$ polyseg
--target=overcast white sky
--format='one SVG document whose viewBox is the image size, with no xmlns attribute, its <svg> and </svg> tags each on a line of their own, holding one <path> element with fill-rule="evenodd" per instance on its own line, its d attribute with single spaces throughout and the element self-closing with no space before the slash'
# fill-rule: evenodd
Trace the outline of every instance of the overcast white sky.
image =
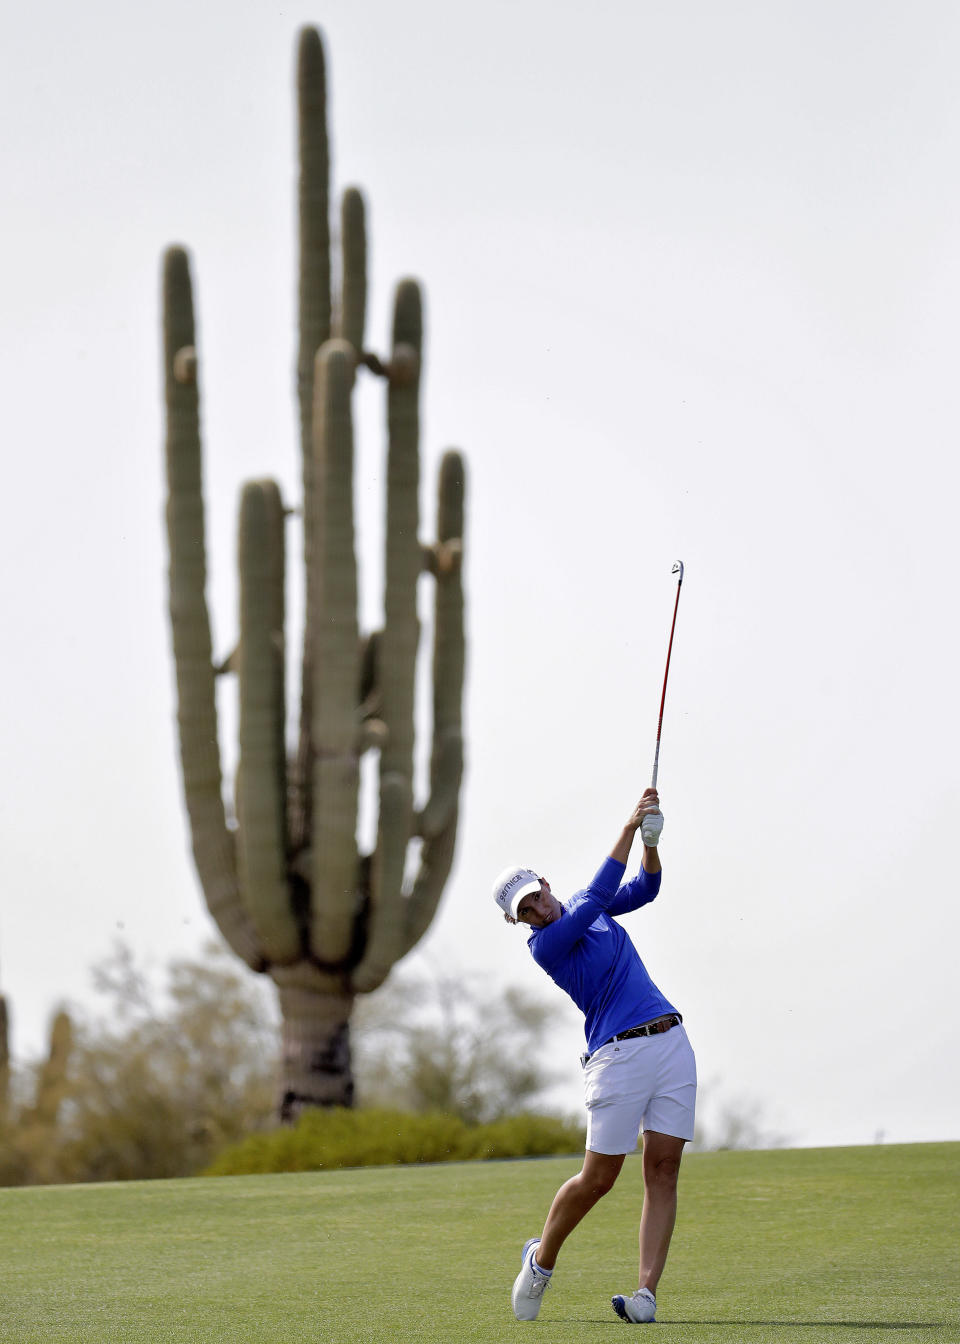
<svg viewBox="0 0 960 1344">
<path fill-rule="evenodd" d="M 431 529 L 436 462 L 449 444 L 468 454 L 469 758 L 457 867 L 423 955 L 559 997 L 493 910 L 489 883 L 506 862 L 529 862 L 565 894 L 587 883 L 649 777 L 677 556 L 687 562 L 660 759 L 665 880 L 659 901 L 627 923 L 656 982 L 681 1009 L 714 1095 L 756 1101 L 767 1125 L 804 1144 L 960 1138 L 956 980 L 957 657 L 957 313 L 960 308 L 960 10 L 946 0 L 749 3 L 529 0 L 456 7 L 433 0 L 280 9 L 257 0 L 137 7 L 96 0 L 80 9 L 57 1 L 20 7 L 6 25 L 0 63 L 4 242 L 0 262 L 5 507 L 2 576 L 4 738 L 0 985 L 12 1004 L 18 1054 L 36 1051 L 57 1001 L 90 1002 L 90 969 L 120 933 L 155 964 L 198 949 L 211 930 L 190 860 L 177 765 L 165 581 L 158 285 L 161 250 L 175 240 L 191 247 L 198 291 L 214 641 L 222 655 L 235 639 L 235 504 L 245 478 L 273 474 L 296 503 L 294 47 L 301 22 L 320 25 L 328 42 L 335 183 L 365 188 L 372 239 L 370 346 L 385 348 L 393 282 L 411 272 L 426 284 L 428 335 L 424 412 L 424 535 Z M 378 397 L 363 397 L 359 492 L 365 625 L 375 623 L 379 604 L 383 433 Z M 555 1041 L 576 1098 L 579 1026 L 563 1012 Z"/>
</svg>

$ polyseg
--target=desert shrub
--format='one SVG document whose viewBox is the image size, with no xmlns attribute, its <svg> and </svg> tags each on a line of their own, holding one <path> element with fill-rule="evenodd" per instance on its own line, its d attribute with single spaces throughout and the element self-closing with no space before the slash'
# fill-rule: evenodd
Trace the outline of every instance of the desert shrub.
<svg viewBox="0 0 960 1344">
<path fill-rule="evenodd" d="M 354 1110 L 338 1109 L 304 1112 L 295 1127 L 257 1134 L 226 1148 L 205 1171 L 205 1175 L 231 1175 L 289 1171 L 321 1170 L 371 1165 L 411 1164 L 571 1153 L 583 1149 L 584 1132 L 577 1124 L 549 1116 L 525 1114 L 483 1125 L 469 1125 L 457 1116 L 439 1113 L 411 1113 L 385 1109 Z"/>
</svg>

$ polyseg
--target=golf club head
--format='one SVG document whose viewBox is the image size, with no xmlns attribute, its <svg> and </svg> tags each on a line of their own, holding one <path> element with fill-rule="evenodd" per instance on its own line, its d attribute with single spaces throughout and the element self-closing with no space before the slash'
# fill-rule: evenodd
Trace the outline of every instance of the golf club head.
<svg viewBox="0 0 960 1344">
<path fill-rule="evenodd" d="M 671 571 L 671 575 L 678 575 L 678 583 L 682 583 L 684 574 L 684 566 L 682 561 L 678 560 L 673 565 Z"/>
</svg>

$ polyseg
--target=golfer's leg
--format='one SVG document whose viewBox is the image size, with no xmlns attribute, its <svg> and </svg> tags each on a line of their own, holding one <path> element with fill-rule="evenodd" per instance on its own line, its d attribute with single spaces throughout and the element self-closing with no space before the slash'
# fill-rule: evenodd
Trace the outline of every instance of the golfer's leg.
<svg viewBox="0 0 960 1344">
<path fill-rule="evenodd" d="M 643 1136 L 643 1156 L 644 1198 L 640 1228 L 639 1286 L 648 1288 L 654 1295 L 664 1267 L 676 1217 L 678 1174 L 685 1140 L 652 1131 L 646 1131 Z"/>
<path fill-rule="evenodd" d="M 625 1159 L 625 1154 L 602 1154 L 587 1150 L 581 1172 L 567 1181 L 558 1191 L 551 1205 L 536 1255 L 536 1261 L 542 1268 L 552 1270 L 563 1242 L 588 1212 L 613 1187 Z"/>
</svg>

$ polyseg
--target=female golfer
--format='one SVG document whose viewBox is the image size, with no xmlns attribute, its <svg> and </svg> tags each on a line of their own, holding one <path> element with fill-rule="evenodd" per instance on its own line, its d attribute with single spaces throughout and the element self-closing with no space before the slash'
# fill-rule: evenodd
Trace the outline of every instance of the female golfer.
<svg viewBox="0 0 960 1344">
<path fill-rule="evenodd" d="M 615 1182 L 627 1155 L 635 1149 L 642 1126 L 644 1195 L 640 1226 L 639 1284 L 634 1294 L 613 1296 L 611 1305 L 624 1320 L 641 1324 L 655 1320 L 656 1296 L 675 1222 L 678 1174 L 684 1143 L 693 1138 L 696 1088 L 695 1059 L 679 1014 L 653 984 L 629 936 L 615 918 L 651 902 L 660 890 L 661 868 L 657 847 L 663 821 L 656 789 L 646 789 L 611 852 L 588 887 L 562 904 L 553 894 L 548 881 L 527 868 L 507 868 L 496 881 L 493 894 L 508 922 L 529 925 L 528 946 L 535 960 L 585 1013 L 586 1051 L 582 1057 L 588 1120 L 585 1159 L 581 1172 L 562 1185 L 553 1200 L 541 1235 L 526 1241 L 511 1297 L 517 1319 L 535 1320 L 564 1240 Z M 641 870 L 633 879 L 622 881 L 636 830 L 640 829 L 644 845 Z"/>
</svg>

